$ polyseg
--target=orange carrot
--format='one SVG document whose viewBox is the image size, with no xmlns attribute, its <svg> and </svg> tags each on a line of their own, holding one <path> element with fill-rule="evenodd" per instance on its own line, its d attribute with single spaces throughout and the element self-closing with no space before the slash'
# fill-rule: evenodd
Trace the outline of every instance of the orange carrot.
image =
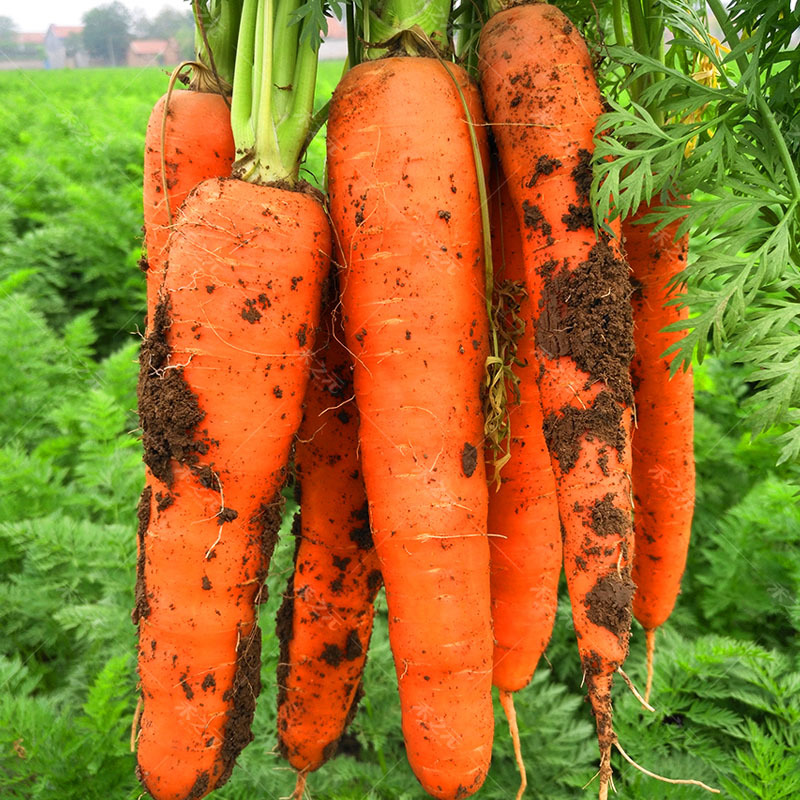
<svg viewBox="0 0 800 800">
<path fill-rule="evenodd" d="M 355 713 L 361 694 L 361 680 L 373 623 L 373 602 L 382 581 L 370 534 L 366 498 L 358 453 L 358 414 L 353 397 L 352 361 L 343 344 L 342 324 L 334 321 L 330 306 L 314 359 L 295 455 L 296 487 L 301 510 L 295 521 L 295 568 L 278 615 L 278 632 L 282 647 L 278 670 L 278 735 L 280 752 L 301 774 L 316 770 L 335 753 L 340 739 Z"/>
<path fill-rule="evenodd" d="M 628 269 L 605 238 L 597 239 L 593 229 L 593 213 L 588 203 L 594 128 L 602 107 L 586 45 L 563 12 L 543 3 L 508 8 L 494 15 L 482 32 L 479 57 L 484 102 L 523 232 L 523 250 L 532 305 L 536 309 L 535 334 L 545 434 L 556 479 L 558 503 L 564 530 L 564 560 L 581 660 L 595 717 L 601 757 L 600 798 L 607 797 L 611 748 L 615 740 L 611 714 L 611 678 L 627 657 L 633 588 L 628 561 L 633 545 L 630 493 L 630 445 L 632 393 L 628 369 L 633 349 Z"/>
<path fill-rule="evenodd" d="M 147 322 L 152 324 L 167 257 L 167 245 L 172 222 L 185 198 L 196 185 L 207 178 L 229 176 L 234 158 L 234 145 L 230 123 L 230 112 L 225 100 L 220 94 L 203 91 L 174 91 L 161 97 L 151 112 L 145 136 L 143 194 L 144 218 L 144 248 L 146 255 L 141 262 L 147 277 Z"/>
<path fill-rule="evenodd" d="M 506 181 L 498 164 L 493 164 L 491 218 L 495 293 L 519 305 L 505 322 L 513 339 L 515 322 L 521 321 L 524 325 L 511 366 L 516 382 L 516 389 L 507 381 L 508 410 L 511 433 L 507 461 L 502 468 L 499 485 L 493 488 L 490 484 L 488 526 L 490 536 L 492 617 L 494 634 L 493 684 L 499 688 L 501 704 L 506 713 L 522 779 L 518 797 L 524 791 L 526 780 L 512 695 L 528 684 L 550 639 L 557 609 L 559 579 L 562 561 L 562 541 L 554 475 L 542 429 L 543 423 L 537 380 L 538 368 L 532 331 L 535 314 L 525 287 L 525 274 L 520 227 Z"/>
<path fill-rule="evenodd" d="M 139 626 L 139 671 L 144 702 L 138 748 L 138 769 L 141 782 L 156 800 L 184 800 L 201 797 L 227 780 L 239 751 L 251 740 L 250 726 L 259 689 L 260 637 L 256 614 L 282 508 L 279 495 L 294 434 L 299 424 L 330 241 L 328 221 L 320 203 L 310 195 L 231 180 L 212 179 L 199 185 L 179 210 L 170 244 L 170 261 L 152 326 L 142 350 L 139 398 L 147 467 L 168 492 L 146 487 L 140 506 L 140 562 L 135 617 Z"/>
<path fill-rule="evenodd" d="M 680 370 L 670 378 L 670 357 L 663 359 L 663 353 L 681 337 L 680 332 L 663 332 L 663 327 L 688 317 L 688 309 L 665 304 L 679 294 L 667 285 L 686 265 L 688 236 L 675 239 L 680 222 L 675 222 L 656 233 L 654 223 L 637 224 L 652 208 L 644 203 L 634 215 L 623 223 L 626 253 L 633 272 L 635 291 L 633 295 L 634 333 L 637 352 L 631 365 L 637 411 L 637 424 L 633 437 L 633 479 L 635 534 L 636 538 L 633 578 L 637 588 L 633 600 L 634 615 L 645 629 L 648 642 L 648 672 L 646 700 L 652 684 L 652 656 L 655 631 L 670 616 L 678 594 L 688 552 L 694 503 L 693 413 L 694 409 L 692 372 Z"/>
<path fill-rule="evenodd" d="M 361 418 L 359 441 L 372 530 L 386 588 L 390 637 L 399 685 L 403 731 L 409 763 L 426 791 L 437 798 L 463 798 L 482 785 L 490 761 L 492 737 L 489 547 L 486 533 L 487 489 L 482 451 L 483 428 L 480 389 L 488 349 L 478 185 L 466 115 L 451 74 L 458 77 L 475 120 L 481 120 L 480 99 L 462 69 L 425 57 L 393 58 L 359 64 L 344 77 L 332 99 L 328 129 L 329 185 L 332 221 L 343 254 L 342 297 L 347 346 L 353 352 L 355 392 Z M 483 129 L 476 130 L 485 147 Z"/>
<path fill-rule="evenodd" d="M 508 387 L 511 432 L 510 458 L 502 469 L 500 487 L 490 487 L 488 529 L 490 534 L 492 610 L 494 645 L 493 684 L 503 691 L 516 692 L 528 684 L 550 639 L 557 606 L 557 591 L 562 559 L 562 542 L 554 476 L 542 428 L 542 413 L 537 382 L 538 368 L 532 331 L 535 314 L 528 294 L 523 291 L 516 316 L 525 323 L 525 331 L 519 340 L 512 370 L 518 380 L 519 398 L 515 401 L 513 387 Z M 525 274 L 519 223 L 503 175 L 495 177 L 492 204 L 492 237 L 495 284 L 503 287 L 506 281 L 525 287 Z"/>
</svg>

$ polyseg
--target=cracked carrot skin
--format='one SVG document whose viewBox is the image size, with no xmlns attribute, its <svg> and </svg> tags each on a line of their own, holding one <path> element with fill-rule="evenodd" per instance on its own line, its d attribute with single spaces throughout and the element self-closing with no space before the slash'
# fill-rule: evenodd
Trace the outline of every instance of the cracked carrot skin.
<svg viewBox="0 0 800 800">
<path fill-rule="evenodd" d="M 419 57 L 383 59 L 358 65 L 343 78 L 332 99 L 328 129 L 328 164 L 332 222 L 344 257 L 341 286 L 345 335 L 355 363 L 355 392 L 361 418 L 359 439 L 372 531 L 386 588 L 390 639 L 398 679 L 404 740 L 410 764 L 425 790 L 435 798 L 462 798 L 477 790 L 485 778 L 491 755 L 493 720 L 491 697 L 492 647 L 487 530 L 487 490 L 482 450 L 483 430 L 480 389 L 488 347 L 477 177 L 465 114 L 453 81 L 438 60 Z M 473 119 L 481 120 L 480 98 L 462 69 L 449 64 L 467 94 Z M 475 130 L 485 149 L 485 135 L 481 126 Z"/>
<path fill-rule="evenodd" d="M 162 125 L 166 95 L 161 97 L 152 110 L 145 134 L 143 195 L 144 223 L 144 249 L 146 258 L 147 310 L 148 325 L 152 323 L 167 260 L 170 221 L 166 198 L 174 221 L 181 205 L 192 189 L 204 179 L 230 176 L 235 150 L 231 129 L 229 108 L 222 96 L 217 93 L 175 90 L 170 97 L 162 148 Z M 162 175 L 162 149 L 166 169 Z"/>
<path fill-rule="evenodd" d="M 516 361 L 511 368 L 518 379 L 519 401 L 515 401 L 512 385 L 508 384 L 509 414 L 511 428 L 510 459 L 502 468 L 500 486 L 489 485 L 488 531 L 490 535 L 492 616 L 494 633 L 493 684 L 503 691 L 517 692 L 529 683 L 550 639 L 557 609 L 558 584 L 562 561 L 562 541 L 554 475 L 542 429 L 543 421 L 537 380 L 538 368 L 533 331 L 534 312 L 529 295 L 521 299 L 518 315 L 525 323 L 525 331 L 518 341 Z M 509 192 L 508 182 L 494 164 L 491 198 L 493 260 L 495 284 L 504 280 L 526 283 L 519 222 Z M 492 475 L 493 466 L 487 461 L 487 474 Z"/>
<path fill-rule="evenodd" d="M 631 468 L 631 392 L 627 366 L 633 351 L 626 266 L 618 264 L 614 243 L 598 242 L 593 231 L 592 212 L 576 178 L 592 156 L 594 125 L 603 108 L 586 46 L 568 18 L 557 9 L 544 3 L 516 6 L 495 14 L 482 31 L 478 61 L 485 106 L 521 225 L 527 278 L 536 320 L 537 355 L 541 373 L 539 388 L 564 533 L 564 562 L 580 656 L 595 717 L 601 756 L 600 797 L 607 793 L 610 771 L 610 751 L 615 739 L 611 719 L 611 678 L 628 654 L 632 586 L 628 563 L 633 547 L 629 477 Z M 573 290 L 582 290 L 596 330 L 585 330 L 583 320 L 572 318 Z M 607 340 L 615 348 L 606 364 L 601 357 L 588 369 L 585 344 Z M 620 330 L 604 330 L 603 308 L 620 315 Z M 617 376 L 612 383 L 606 367 Z"/>
<path fill-rule="evenodd" d="M 301 510 L 295 521 L 297 539 L 293 572 L 278 617 L 278 634 L 281 641 L 281 655 L 278 668 L 278 749 L 294 768 L 303 773 L 314 771 L 335 754 L 339 741 L 355 713 L 361 694 L 361 682 L 373 625 L 374 601 L 382 580 L 369 528 L 366 499 L 358 448 L 359 415 L 353 398 L 352 359 L 344 346 L 340 320 L 334 321 L 330 302 L 319 339 L 306 396 L 303 422 L 298 433 L 295 455 L 296 486 Z"/>
<path fill-rule="evenodd" d="M 196 800 L 226 781 L 241 750 L 251 739 L 250 726 L 259 688 L 260 638 L 256 612 L 280 516 L 280 492 L 293 436 L 299 424 L 330 244 L 329 226 L 322 205 L 307 195 L 216 178 L 200 184 L 180 210 L 171 242 L 170 265 L 153 327 L 143 347 L 139 395 L 146 464 L 169 493 L 147 486 L 140 507 L 140 557 L 135 618 L 139 627 L 139 672 L 144 703 L 138 745 L 138 775 L 155 800 Z"/>
<path fill-rule="evenodd" d="M 668 287 L 672 278 L 687 266 L 688 235 L 675 239 L 681 222 L 677 221 L 656 232 L 654 223 L 636 224 L 650 211 L 651 205 L 643 204 L 632 217 L 623 222 L 625 249 L 632 269 L 635 289 L 632 299 L 635 327 L 636 354 L 631 367 L 637 411 L 637 424 L 633 436 L 633 479 L 635 534 L 633 577 L 637 587 L 633 600 L 634 615 L 647 631 L 653 631 L 667 620 L 675 605 L 688 553 L 695 494 L 695 469 L 693 449 L 693 426 L 694 400 L 692 371 L 681 369 L 670 377 L 670 357 L 662 358 L 663 353 L 681 338 L 681 331 L 663 332 L 664 326 L 688 318 L 688 309 L 665 304 L 679 295 L 679 291 Z"/>
</svg>

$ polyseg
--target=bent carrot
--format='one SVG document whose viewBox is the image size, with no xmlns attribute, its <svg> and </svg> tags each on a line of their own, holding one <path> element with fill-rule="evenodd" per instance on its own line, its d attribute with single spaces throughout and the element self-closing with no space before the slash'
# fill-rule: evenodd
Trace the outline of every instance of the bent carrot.
<svg viewBox="0 0 800 800">
<path fill-rule="evenodd" d="M 686 266 L 688 236 L 676 238 L 680 222 L 676 221 L 656 232 L 654 223 L 641 224 L 640 220 L 650 212 L 652 204 L 643 204 L 633 216 L 622 222 L 626 253 L 633 272 L 635 290 L 632 296 L 636 353 L 631 367 L 637 411 L 637 425 L 633 435 L 633 470 L 634 514 L 636 542 L 632 576 L 637 587 L 633 600 L 634 615 L 645 629 L 648 642 L 648 672 L 646 700 L 652 684 L 652 656 L 655 630 L 665 622 L 673 610 L 679 591 L 688 551 L 695 494 L 695 474 L 693 450 L 693 418 L 694 406 L 692 372 L 680 370 L 670 377 L 670 357 L 664 358 L 662 354 L 680 338 L 680 331 L 664 332 L 664 326 L 688 318 L 688 309 L 666 303 L 678 296 L 678 291 L 668 286 L 671 279 Z"/>
<path fill-rule="evenodd" d="M 608 242 L 595 237 L 588 195 L 594 127 L 603 107 L 585 44 L 564 13 L 547 4 L 533 4 L 500 10 L 486 25 L 480 38 L 479 63 L 484 101 L 521 226 L 527 278 L 533 306 L 537 311 L 535 336 L 545 434 L 556 479 L 558 502 L 564 529 L 564 561 L 580 655 L 595 718 L 600 750 L 600 798 L 607 796 L 613 735 L 611 710 L 611 678 L 628 654 L 633 586 L 628 563 L 633 545 L 630 495 L 632 394 L 628 369 L 633 350 L 628 269 Z"/>
<path fill-rule="evenodd" d="M 281 754 L 301 774 L 315 770 L 336 753 L 340 738 L 355 714 L 361 694 L 361 682 L 373 621 L 373 602 L 382 582 L 369 528 L 366 498 L 358 452 L 358 413 L 353 396 L 352 361 L 344 345 L 340 321 L 334 321 L 330 302 L 318 343 L 306 396 L 304 418 L 299 431 L 295 453 L 296 487 L 300 508 L 295 523 L 296 546 L 294 566 L 279 614 L 277 628 L 282 647 L 278 669 L 278 743 Z"/>
<path fill-rule="evenodd" d="M 487 320 L 484 300 L 483 253 L 476 172 L 466 115 L 448 68 L 462 86 L 475 121 L 481 117 L 479 96 L 462 69 L 428 57 L 393 57 L 358 65 L 347 73 L 333 95 L 328 126 L 328 158 L 331 216 L 344 261 L 341 289 L 347 345 L 354 355 L 356 399 L 361 417 L 359 439 L 372 530 L 386 588 L 390 639 L 399 685 L 403 732 L 410 764 L 425 790 L 437 798 L 461 798 L 477 790 L 486 776 L 491 753 L 492 732 L 489 549 L 486 533 L 487 490 L 482 452 L 483 425 L 480 390 L 487 350 Z"/>
</svg>

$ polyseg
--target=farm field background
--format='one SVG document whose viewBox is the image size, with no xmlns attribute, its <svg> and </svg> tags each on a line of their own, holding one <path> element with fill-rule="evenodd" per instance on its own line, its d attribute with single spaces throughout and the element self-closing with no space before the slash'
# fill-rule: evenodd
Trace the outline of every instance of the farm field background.
<svg viewBox="0 0 800 800">
<path fill-rule="evenodd" d="M 136 363 L 144 306 L 144 278 L 140 271 L 142 140 L 150 109 L 166 88 L 167 76 L 157 69 L 1 73 L 0 184 L 0 692 L 0 796 L 13 800 L 40 798 L 138 798 L 129 738 L 136 700 L 135 630 L 130 621 L 135 575 L 135 512 L 144 476 L 135 410 Z M 751 443 L 740 404 L 750 390 L 730 357 L 696 365 L 698 501 L 689 563 L 678 608 L 659 636 L 652 713 L 645 712 L 620 680 L 615 690 L 617 732 L 623 746 L 635 761 L 664 776 L 704 780 L 737 800 L 790 798 L 800 794 L 800 558 L 800 512 L 796 497 L 797 465 L 775 466 L 776 448 L 767 436 Z M 528 798 L 592 797 L 596 746 L 564 591 L 553 640 L 532 684 L 516 700 L 529 781 Z M 387 642 L 385 604 L 380 600 L 360 709 L 337 757 L 308 780 L 313 798 L 423 798 L 403 754 L 394 670 Z M 288 490 L 286 516 L 269 579 L 270 601 L 261 607 L 264 671 L 252 742 L 242 755 L 229 783 L 213 795 L 221 800 L 288 797 L 295 777 L 276 752 L 275 715 L 277 644 L 273 622 L 291 566 L 293 501 Z M 518 778 L 504 720 L 498 708 L 493 766 L 477 798 L 508 798 L 516 792 Z M 660 783 L 638 773 L 615 754 L 615 783 L 621 798 L 692 798 L 704 796 L 699 788 Z M 626 670 L 637 685 L 644 684 L 643 634 L 636 626 Z M 306 164 L 308 180 L 322 184 L 324 140 L 314 141 Z M 325 102 L 339 76 L 341 64 L 322 64 L 318 103 Z"/>
</svg>

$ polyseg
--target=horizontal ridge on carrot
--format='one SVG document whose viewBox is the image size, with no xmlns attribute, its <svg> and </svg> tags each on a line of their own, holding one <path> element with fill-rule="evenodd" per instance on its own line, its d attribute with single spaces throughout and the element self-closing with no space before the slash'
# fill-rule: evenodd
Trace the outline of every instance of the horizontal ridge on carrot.
<svg viewBox="0 0 800 800">
<path fill-rule="evenodd" d="M 600 751 L 600 798 L 607 796 L 614 736 L 611 712 L 611 678 L 627 657 L 633 588 L 629 564 L 633 543 L 630 494 L 632 401 L 629 368 L 633 347 L 628 268 L 612 241 L 596 237 L 589 197 L 594 128 L 603 108 L 586 45 L 567 17 L 557 9 L 544 3 L 510 7 L 496 13 L 483 28 L 478 55 L 484 101 L 521 228 L 528 286 L 536 315 L 535 334 L 545 435 L 555 475 L 559 508 L 564 530 L 564 562 L 582 665 L 595 717 Z"/>
</svg>

